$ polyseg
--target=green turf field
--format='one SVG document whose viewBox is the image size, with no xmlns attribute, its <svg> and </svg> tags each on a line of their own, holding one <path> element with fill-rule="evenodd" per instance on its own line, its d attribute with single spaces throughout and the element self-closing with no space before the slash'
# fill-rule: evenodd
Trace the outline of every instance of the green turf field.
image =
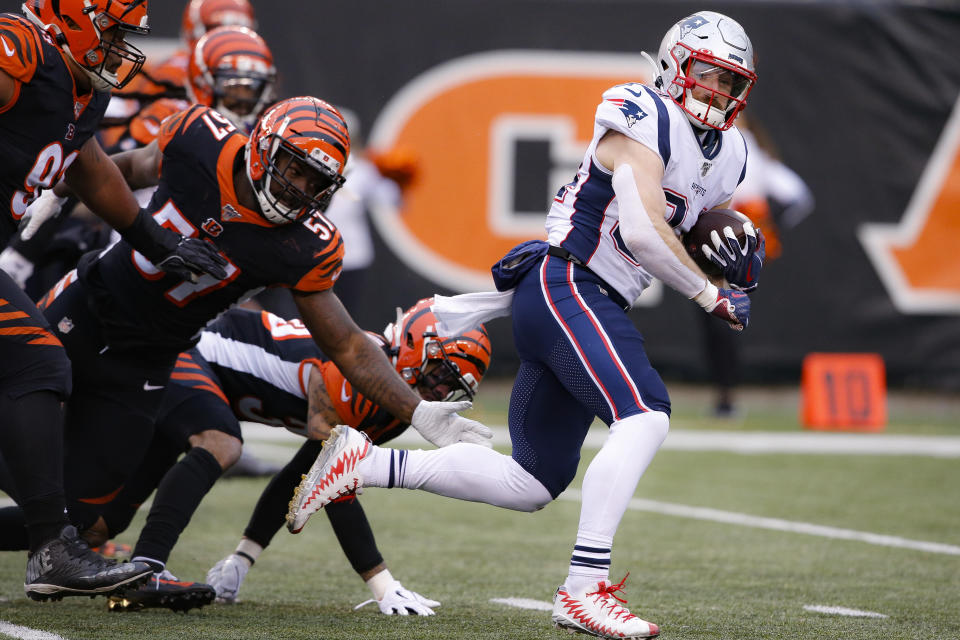
<svg viewBox="0 0 960 640">
<path fill-rule="evenodd" d="M 771 454 L 744 455 L 719 452 L 663 450 L 659 453 L 636 492 L 638 510 L 628 510 L 615 541 L 613 575 L 617 579 L 630 570 L 625 593 L 634 612 L 662 626 L 662 638 L 960 639 L 960 465 L 956 458 L 887 455 L 879 456 Z M 562 498 L 536 514 L 519 514 L 408 491 L 370 490 L 361 497 L 391 571 L 408 587 L 443 602 L 435 618 L 395 618 L 382 615 L 371 605 L 355 613 L 351 608 L 370 594 L 345 560 L 321 512 L 298 537 L 282 531 L 249 574 L 237 606 L 210 606 L 186 615 L 157 610 L 131 614 L 107 614 L 105 599 L 71 598 L 59 603 L 36 604 L 23 596 L 24 554 L 0 553 L 0 621 L 0 637 L 88 640 L 163 638 L 217 639 L 420 638 L 567 638 L 549 625 L 549 613 L 491 603 L 494 598 L 522 598 L 547 602 L 565 574 L 578 516 L 578 502 Z M 216 486 L 175 550 L 168 567 L 181 578 L 201 580 L 209 567 L 234 547 L 264 480 L 229 479 Z M 759 414 L 769 431 L 796 431 L 796 404 L 770 394 L 737 424 L 706 420 L 702 393 L 683 389 L 687 406 L 677 411 L 673 429 L 761 429 Z M 910 398 L 892 401 L 890 432 L 960 435 L 951 400 L 910 409 Z M 860 534 L 881 534 L 895 541 L 941 543 L 930 551 L 823 535 L 850 530 Z M 808 606 L 843 607 L 888 617 L 853 617 L 807 611 Z M 480 410 L 488 421 L 497 423 L 503 403 L 482 399 Z M 763 516 L 782 529 L 747 526 L 745 516 Z M 728 521 L 705 520 L 689 507 L 711 508 Z M 799 522 L 822 527 L 805 533 L 792 530 Z M 675 516 L 660 509 L 664 504 L 688 510 Z M 119 541 L 134 542 L 131 531 Z"/>
</svg>

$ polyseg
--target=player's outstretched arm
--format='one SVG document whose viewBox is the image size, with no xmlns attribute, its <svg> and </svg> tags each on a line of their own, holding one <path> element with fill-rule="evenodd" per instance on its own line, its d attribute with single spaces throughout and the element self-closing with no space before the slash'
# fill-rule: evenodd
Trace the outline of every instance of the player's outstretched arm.
<svg viewBox="0 0 960 640">
<path fill-rule="evenodd" d="M 316 342 L 338 367 L 348 381 L 370 400 L 384 408 L 396 418 L 411 425 L 430 442 L 440 447 L 459 442 L 468 442 L 487 445 L 492 435 L 490 429 L 478 422 L 459 416 L 457 412 L 472 407 L 470 402 L 433 402 L 422 400 L 399 375 L 378 346 L 356 325 L 335 294 L 330 290 L 312 293 L 294 292 L 294 297 L 303 320 Z"/>
<path fill-rule="evenodd" d="M 399 376 L 382 351 L 355 323 L 332 290 L 305 294 L 294 292 L 294 298 L 304 322 L 322 351 L 330 357 L 350 383 L 369 399 L 384 408 L 397 418 L 408 423 L 412 421 L 413 413 L 421 400 Z"/>
<path fill-rule="evenodd" d="M 128 178 L 139 187 L 144 182 L 156 185 L 156 179 L 147 177 L 156 173 L 160 160 L 160 152 L 155 143 L 141 149 L 130 152 L 123 164 L 123 172 L 103 150 L 95 138 L 91 138 L 81 148 L 80 153 L 65 174 L 65 183 L 92 211 L 117 230 L 128 243 L 162 270 L 193 282 L 201 275 L 208 274 L 219 280 L 226 276 L 226 262 L 213 245 L 197 238 L 187 238 L 156 223 L 152 216 L 142 210 L 127 183 Z"/>
</svg>

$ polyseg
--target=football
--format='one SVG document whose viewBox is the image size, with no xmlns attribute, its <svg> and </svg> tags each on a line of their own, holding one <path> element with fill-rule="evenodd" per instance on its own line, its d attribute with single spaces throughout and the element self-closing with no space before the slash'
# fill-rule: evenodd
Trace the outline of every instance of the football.
<svg viewBox="0 0 960 640">
<path fill-rule="evenodd" d="M 745 234 L 743 230 L 743 224 L 751 221 L 747 216 L 737 211 L 729 209 L 712 209 L 701 214 L 695 224 L 681 239 L 687 252 L 706 275 L 714 277 L 722 275 L 722 269 L 709 260 L 701 248 L 704 243 L 713 246 L 710 236 L 712 231 L 716 230 L 723 237 L 723 227 L 731 226 L 738 240 L 743 244 Z"/>
</svg>

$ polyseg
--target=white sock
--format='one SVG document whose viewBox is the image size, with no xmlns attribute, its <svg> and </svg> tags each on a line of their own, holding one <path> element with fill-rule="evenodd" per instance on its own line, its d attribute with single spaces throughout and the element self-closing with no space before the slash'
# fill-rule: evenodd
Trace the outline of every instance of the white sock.
<svg viewBox="0 0 960 640">
<path fill-rule="evenodd" d="M 531 512 L 540 509 L 552 500 L 548 490 L 510 457 L 477 444 L 459 443 L 434 450 L 403 450 L 372 447 L 371 453 L 361 461 L 359 468 L 365 486 L 375 487 L 419 489 L 445 496 L 469 501 L 480 502 L 514 510 Z"/>
<path fill-rule="evenodd" d="M 599 582 L 609 580 L 610 561 L 612 548 L 612 537 L 600 536 L 587 532 L 579 531 L 570 562 L 569 571 L 565 584 L 569 592 L 579 593 L 591 588 Z"/>
<path fill-rule="evenodd" d="M 606 441 L 588 467 L 582 484 L 581 513 L 578 531 L 577 546 L 593 547 L 601 550 L 593 554 L 574 552 L 573 557 L 580 556 L 604 559 L 607 547 L 612 547 L 612 541 L 623 515 L 640 479 L 667 435 L 669 428 L 669 418 L 664 412 L 648 412 L 627 417 L 612 424 Z M 600 562 L 594 562 L 592 567 L 571 566 L 568 580 L 581 584 L 585 578 L 606 577 L 601 575 Z"/>
</svg>

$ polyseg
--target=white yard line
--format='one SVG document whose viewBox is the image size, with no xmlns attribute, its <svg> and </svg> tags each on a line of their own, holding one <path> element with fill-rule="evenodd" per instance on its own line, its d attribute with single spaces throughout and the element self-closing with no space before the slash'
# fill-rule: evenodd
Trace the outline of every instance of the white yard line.
<svg viewBox="0 0 960 640">
<path fill-rule="evenodd" d="M 920 436 L 862 433 L 784 432 L 756 432 L 672 430 L 663 445 L 664 450 L 695 451 L 722 451 L 744 454 L 778 453 L 799 454 L 888 455 L 960 458 L 960 436 Z M 242 423 L 245 441 L 257 445 L 261 443 L 288 443 L 298 446 L 302 439 L 286 430 L 253 423 Z M 401 436 L 390 442 L 389 446 L 402 448 L 431 446 L 413 429 L 408 429 Z M 600 448 L 606 437 L 606 429 L 593 428 L 588 434 L 584 446 L 588 448 Z M 509 446 L 510 442 L 507 427 L 493 426 L 493 445 Z"/>
<path fill-rule="evenodd" d="M 65 640 L 62 636 L 55 634 L 13 624 L 6 621 L 0 620 L 0 635 L 2 635 L 23 640 Z"/>
<path fill-rule="evenodd" d="M 919 541 L 893 536 L 819 525 L 811 523 L 755 516 L 741 513 L 635 498 L 630 501 L 628 509 L 715 522 L 824 537 L 835 539 L 851 540 L 875 545 L 901 548 L 948 555 L 960 555 L 960 546 L 933 542 Z M 579 502 L 581 498 L 580 490 L 570 489 L 560 495 L 559 499 Z"/>
<path fill-rule="evenodd" d="M 805 605 L 803 608 L 808 611 L 832 615 L 837 615 L 855 617 L 882 618 L 887 618 L 890 616 L 880 613 L 860 610 L 837 606 L 815 605 Z"/>
<path fill-rule="evenodd" d="M 552 603 L 548 602 L 525 598 L 491 598 L 490 602 L 523 609 L 542 611 L 552 611 L 553 607 Z"/>
</svg>

